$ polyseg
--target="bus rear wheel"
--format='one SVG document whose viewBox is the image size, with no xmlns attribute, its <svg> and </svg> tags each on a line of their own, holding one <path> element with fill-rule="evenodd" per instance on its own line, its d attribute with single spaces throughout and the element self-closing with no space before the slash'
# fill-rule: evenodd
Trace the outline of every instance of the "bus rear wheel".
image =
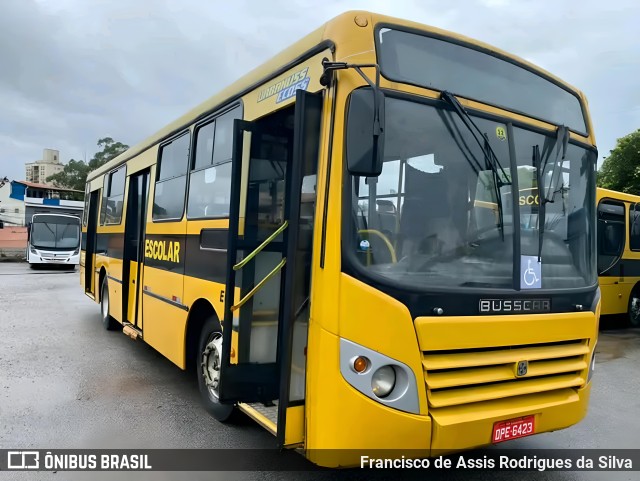
<svg viewBox="0 0 640 481">
<path fill-rule="evenodd" d="M 109 309 L 110 305 L 109 300 L 109 295 L 108 282 L 106 276 L 105 277 L 102 284 L 100 301 L 102 322 L 105 329 L 108 330 L 115 330 L 118 324 L 116 320 L 109 314 Z"/>
<path fill-rule="evenodd" d="M 219 323 L 215 317 L 211 316 L 204 323 L 200 336 L 198 346 L 197 371 L 199 389 L 205 409 L 217 420 L 221 422 L 227 422 L 231 420 L 234 413 L 234 405 L 220 403 L 219 398 L 220 368 L 222 357 L 222 333 Z"/>
<path fill-rule="evenodd" d="M 629 314 L 629 324 L 633 327 L 640 327 L 640 288 L 635 287 L 632 292 L 629 299 L 628 316 Z"/>
</svg>

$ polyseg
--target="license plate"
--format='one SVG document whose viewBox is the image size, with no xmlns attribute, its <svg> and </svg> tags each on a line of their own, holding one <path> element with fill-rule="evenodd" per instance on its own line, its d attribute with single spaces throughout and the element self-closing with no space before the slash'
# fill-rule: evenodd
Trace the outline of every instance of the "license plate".
<svg viewBox="0 0 640 481">
<path fill-rule="evenodd" d="M 492 443 L 496 443 L 519 438 L 535 434 L 535 416 L 531 415 L 531 416 L 496 422 L 493 427 Z"/>
</svg>

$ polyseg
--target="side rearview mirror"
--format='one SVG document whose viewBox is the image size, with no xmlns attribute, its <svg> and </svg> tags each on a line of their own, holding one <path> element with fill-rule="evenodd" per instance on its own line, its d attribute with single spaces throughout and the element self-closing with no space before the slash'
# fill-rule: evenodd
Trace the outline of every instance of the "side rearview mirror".
<svg viewBox="0 0 640 481">
<path fill-rule="evenodd" d="M 379 90 L 364 88 L 351 93 L 348 105 L 346 145 L 347 169 L 353 175 L 368 177 L 376 177 L 381 174 L 384 154 L 384 94 Z"/>
</svg>

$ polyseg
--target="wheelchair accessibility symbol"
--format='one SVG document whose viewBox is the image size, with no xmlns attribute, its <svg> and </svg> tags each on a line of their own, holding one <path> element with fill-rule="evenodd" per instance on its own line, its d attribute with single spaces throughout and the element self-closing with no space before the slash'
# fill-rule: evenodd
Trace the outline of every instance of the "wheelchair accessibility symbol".
<svg viewBox="0 0 640 481">
<path fill-rule="evenodd" d="M 541 288 L 541 262 L 538 262 L 537 256 L 521 256 L 521 289 L 532 289 Z"/>
</svg>

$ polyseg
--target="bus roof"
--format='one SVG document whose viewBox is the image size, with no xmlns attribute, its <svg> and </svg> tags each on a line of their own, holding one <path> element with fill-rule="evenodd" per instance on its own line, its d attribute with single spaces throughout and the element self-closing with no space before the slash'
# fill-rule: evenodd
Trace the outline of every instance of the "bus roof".
<svg viewBox="0 0 640 481">
<path fill-rule="evenodd" d="M 607 189 L 598 187 L 597 190 L 597 199 L 607 198 L 629 202 L 635 203 L 640 201 L 640 196 L 621 192 Z"/>
<path fill-rule="evenodd" d="M 137 144 L 88 175 L 87 180 L 90 181 L 150 148 L 176 133 L 186 128 L 197 120 L 206 116 L 272 79 L 297 63 L 308 53 L 324 43 L 325 48 L 335 44 L 337 48 L 337 61 L 359 52 L 351 52 L 342 43 L 363 31 L 354 21 L 355 17 L 366 18 L 369 26 L 366 30 L 371 37 L 371 45 L 373 45 L 373 34 L 371 30 L 378 23 L 394 24 L 400 26 L 412 28 L 441 35 L 477 46 L 487 51 L 513 60 L 553 80 L 578 96 L 584 103 L 584 97 L 582 92 L 549 72 L 517 56 L 480 41 L 449 31 L 407 20 L 386 16 L 364 11 L 348 11 L 330 20 L 264 63 L 197 106 L 143 141 Z"/>
</svg>

